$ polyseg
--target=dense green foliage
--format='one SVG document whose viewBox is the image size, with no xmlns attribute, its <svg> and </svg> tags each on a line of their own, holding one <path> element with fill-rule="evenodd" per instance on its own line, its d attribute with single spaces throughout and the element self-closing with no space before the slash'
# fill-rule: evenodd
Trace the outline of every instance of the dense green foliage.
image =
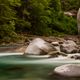
<svg viewBox="0 0 80 80">
<path fill-rule="evenodd" d="M 0 0 L 0 39 L 7 39 L 7 37 L 10 38 L 15 38 L 16 35 L 17 37 L 17 33 L 23 33 L 25 32 L 29 34 L 44 35 L 52 35 L 59 33 L 72 34 L 76 34 L 77 32 L 76 22 L 75 18 L 66 16 L 63 14 L 63 10 L 69 10 L 75 8 L 73 9 L 78 9 L 80 1 L 74 2 L 77 0 L 60 0 L 62 1 L 58 0 Z"/>
<path fill-rule="evenodd" d="M 62 5 L 62 9 L 66 11 L 73 10 L 78 10 L 78 9 L 80 6 L 80 0 L 61 0 Z"/>
</svg>

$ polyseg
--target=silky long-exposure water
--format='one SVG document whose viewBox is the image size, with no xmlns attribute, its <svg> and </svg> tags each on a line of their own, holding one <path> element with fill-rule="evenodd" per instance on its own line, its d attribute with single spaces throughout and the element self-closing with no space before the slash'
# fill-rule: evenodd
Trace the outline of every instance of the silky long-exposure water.
<svg viewBox="0 0 80 80">
<path fill-rule="evenodd" d="M 52 73 L 55 67 L 59 66 L 63 64 L 68 64 L 72 63 L 76 64 L 80 64 L 80 61 L 78 60 L 74 60 L 68 59 L 64 57 L 65 58 L 49 58 L 46 56 L 39 56 L 41 57 L 37 56 L 38 57 L 34 56 L 33 57 L 31 56 L 26 56 L 26 57 L 22 55 L 17 54 L 13 55 L 10 54 L 10 53 L 6 55 L 5 54 L 1 54 L 0 57 L 0 80 L 80 80 L 80 78 L 78 77 L 66 77 L 60 76 L 56 74 L 53 73 L 53 76 Z"/>
</svg>

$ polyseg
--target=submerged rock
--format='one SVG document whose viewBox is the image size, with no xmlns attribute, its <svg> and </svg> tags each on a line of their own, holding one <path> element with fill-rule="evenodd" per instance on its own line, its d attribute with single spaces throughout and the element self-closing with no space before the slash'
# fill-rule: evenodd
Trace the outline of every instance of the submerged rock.
<svg viewBox="0 0 80 80">
<path fill-rule="evenodd" d="M 80 55 L 73 55 L 75 56 L 71 56 L 71 58 L 76 59 L 80 59 Z"/>
<path fill-rule="evenodd" d="M 69 53 L 68 58 L 76 59 L 80 59 L 80 53 L 76 53 L 74 54 L 70 54 Z"/>
<path fill-rule="evenodd" d="M 37 38 L 33 40 L 32 41 L 28 46 L 25 51 L 25 54 L 36 55 L 43 55 L 48 54 L 48 52 L 52 51 L 56 51 L 56 48 L 55 50 L 54 46 L 40 38 Z"/>
<path fill-rule="evenodd" d="M 50 55 L 49 58 L 52 58 L 60 56 L 58 55 L 67 56 L 67 54 L 63 52 L 56 51 L 53 51 L 48 53 Z"/>
<path fill-rule="evenodd" d="M 63 44 L 61 44 L 60 49 L 62 52 L 69 53 L 77 53 L 79 51 L 78 48 L 77 44 L 73 41 L 71 40 L 66 40 L 66 42 L 65 40 Z"/>
<path fill-rule="evenodd" d="M 76 77 L 80 76 L 80 65 L 74 64 L 68 64 L 64 65 L 57 67 L 54 69 L 54 73 L 55 73 L 62 76 L 72 77 Z"/>
</svg>

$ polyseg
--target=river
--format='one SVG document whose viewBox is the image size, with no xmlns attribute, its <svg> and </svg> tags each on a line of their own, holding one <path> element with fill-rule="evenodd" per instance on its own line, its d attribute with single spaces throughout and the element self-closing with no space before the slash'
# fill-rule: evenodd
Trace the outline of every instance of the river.
<svg viewBox="0 0 80 80">
<path fill-rule="evenodd" d="M 66 77 L 60 76 L 56 74 L 51 75 L 53 71 L 56 66 L 59 66 L 63 64 L 67 64 L 72 63 L 77 64 L 75 63 L 79 64 L 80 62 L 79 60 L 74 60 L 68 59 L 64 57 L 65 58 L 47 58 L 47 56 L 42 56 L 44 57 L 40 56 L 42 57 L 36 56 L 27 56 L 25 57 L 20 54 L 21 53 L 13 55 L 12 53 L 10 54 L 11 53 L 6 53 L 6 56 L 3 52 L 1 55 L 0 53 L 0 80 L 80 80 L 79 76 L 78 78 L 76 77 Z"/>
</svg>

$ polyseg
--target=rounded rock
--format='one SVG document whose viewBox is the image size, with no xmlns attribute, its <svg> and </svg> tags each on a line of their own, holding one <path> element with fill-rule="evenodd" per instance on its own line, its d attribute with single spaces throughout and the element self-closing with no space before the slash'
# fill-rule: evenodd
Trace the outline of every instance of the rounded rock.
<svg viewBox="0 0 80 80">
<path fill-rule="evenodd" d="M 55 68 L 54 71 L 55 73 L 61 75 L 61 76 L 74 77 L 79 77 L 80 75 L 80 65 L 76 64 L 65 64 L 67 65 L 63 65 Z"/>
</svg>

